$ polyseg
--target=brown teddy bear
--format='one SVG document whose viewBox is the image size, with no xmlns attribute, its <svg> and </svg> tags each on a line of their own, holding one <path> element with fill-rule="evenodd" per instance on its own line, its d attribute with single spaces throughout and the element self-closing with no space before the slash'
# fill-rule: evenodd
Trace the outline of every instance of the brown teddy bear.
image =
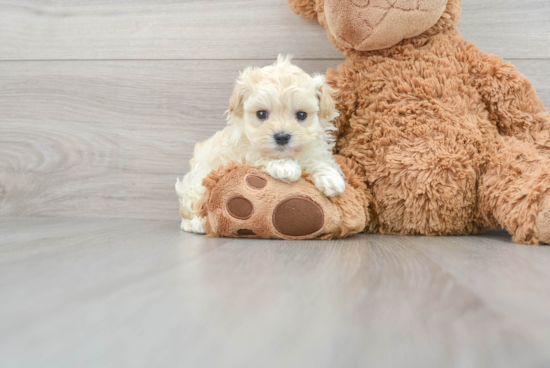
<svg viewBox="0 0 550 368">
<path fill-rule="evenodd" d="M 338 91 L 335 97 L 341 116 L 336 122 L 339 132 L 337 147 L 338 153 L 356 162 L 364 172 L 372 195 L 373 216 L 369 227 L 372 231 L 383 234 L 422 235 L 457 235 L 472 234 L 489 227 L 502 226 L 510 232 L 515 242 L 531 244 L 549 244 L 550 237 L 550 117 L 529 81 L 510 64 L 505 64 L 498 56 L 481 53 L 477 47 L 462 39 L 457 29 L 460 15 L 460 0 L 288 0 L 290 7 L 305 18 L 316 19 L 324 26 L 331 42 L 348 57 L 336 70 L 327 70 L 328 82 Z"/>
<path fill-rule="evenodd" d="M 208 216 L 207 230 L 210 235 L 288 238 L 339 237 L 359 232 L 357 224 L 347 225 L 347 219 L 364 216 L 356 219 L 370 233 L 412 235 L 466 235 L 499 225 L 509 230 L 515 242 L 531 244 L 549 244 L 550 237 L 550 116 L 538 98 L 530 82 L 512 66 L 496 56 L 482 53 L 473 45 L 463 40 L 457 30 L 460 14 L 460 0 L 288 0 L 290 7 L 305 18 L 316 19 L 325 27 L 331 42 L 348 57 L 336 70 L 327 70 L 328 81 L 337 91 L 335 97 L 341 115 L 335 122 L 338 129 L 337 153 L 347 159 L 339 161 L 344 167 L 350 183 L 342 201 L 323 198 L 305 178 L 297 185 L 280 183 L 249 167 L 226 168 L 210 176 L 207 195 L 203 202 L 204 215 Z M 241 210 L 231 209 L 230 201 L 240 195 L 247 198 L 254 212 L 244 211 L 249 218 L 227 215 Z M 262 194 L 244 186 L 250 175 L 258 177 L 257 182 L 267 183 Z M 311 200 L 307 206 L 283 201 L 294 196 Z M 278 215 L 280 203 L 287 203 L 287 212 Z M 356 210 L 359 202 L 365 211 Z M 334 222 L 342 221 L 341 230 Z M 282 226 L 285 217 L 290 219 Z"/>
</svg>

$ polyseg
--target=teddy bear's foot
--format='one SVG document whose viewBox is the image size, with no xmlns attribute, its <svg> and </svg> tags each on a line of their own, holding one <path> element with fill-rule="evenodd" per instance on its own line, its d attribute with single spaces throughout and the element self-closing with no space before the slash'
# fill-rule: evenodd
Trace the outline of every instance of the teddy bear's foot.
<svg viewBox="0 0 550 368">
<path fill-rule="evenodd" d="M 550 244 L 550 195 L 547 195 L 542 202 L 542 209 L 539 213 L 536 224 L 538 229 L 539 235 L 539 241 L 543 244 Z"/>
<path fill-rule="evenodd" d="M 364 230 L 368 219 L 366 209 L 371 198 L 365 193 L 367 188 L 352 161 L 339 156 L 335 156 L 349 184 L 344 187 L 344 193 L 334 197 L 328 198 L 316 187 L 310 175 L 305 174 L 292 184 L 275 179 L 266 172 L 260 169 L 236 163 L 229 164 L 211 173 L 203 182 L 206 192 L 199 206 L 199 215 L 206 218 L 205 228 L 207 235 L 221 237 L 267 238 L 294 240 L 303 239 L 327 239 L 348 237 Z M 342 178 L 342 184 L 346 184 Z"/>
<path fill-rule="evenodd" d="M 285 185 L 267 177 L 262 177 L 255 175 L 247 175 L 243 181 L 247 183 L 236 190 L 221 207 L 226 209 L 227 215 L 223 221 L 214 221 L 219 224 L 223 223 L 227 228 L 224 232 L 225 236 L 247 237 L 252 236 L 283 238 L 310 238 L 318 236 L 325 225 L 325 211 L 330 202 L 322 204 L 312 199 L 305 192 L 305 188 L 311 187 L 311 184 L 301 185 Z M 292 192 L 291 187 L 295 193 L 290 195 L 285 193 Z M 278 186 L 284 186 L 282 190 Z"/>
<path fill-rule="evenodd" d="M 324 227 L 324 212 L 322 206 L 309 198 L 297 195 L 288 197 L 277 204 L 271 215 L 273 227 L 284 237 L 307 237 L 319 232 Z M 240 234 L 243 235 L 242 231 Z"/>
</svg>

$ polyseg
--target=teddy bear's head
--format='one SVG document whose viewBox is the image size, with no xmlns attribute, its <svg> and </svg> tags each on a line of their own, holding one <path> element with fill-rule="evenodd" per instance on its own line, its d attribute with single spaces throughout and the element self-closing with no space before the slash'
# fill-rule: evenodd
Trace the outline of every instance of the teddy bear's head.
<svg viewBox="0 0 550 368">
<path fill-rule="evenodd" d="M 430 35 L 451 29 L 456 29 L 460 14 L 460 0 L 287 0 L 293 11 L 308 19 L 316 19 L 325 27 L 330 38 L 337 48 L 344 52 L 348 50 L 369 51 L 385 49 L 393 46 L 406 39 L 410 39 L 420 35 Z"/>
</svg>

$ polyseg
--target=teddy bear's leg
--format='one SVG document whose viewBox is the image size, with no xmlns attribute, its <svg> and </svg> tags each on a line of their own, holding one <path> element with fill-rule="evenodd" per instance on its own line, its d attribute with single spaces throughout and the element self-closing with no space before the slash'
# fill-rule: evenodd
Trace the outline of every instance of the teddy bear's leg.
<svg viewBox="0 0 550 368">
<path fill-rule="evenodd" d="M 208 235 L 222 237 L 268 238 L 285 239 L 342 238 L 356 234 L 365 228 L 368 218 L 367 209 L 371 198 L 358 165 L 351 160 L 340 157 L 335 160 L 341 165 L 349 184 L 341 195 L 328 198 L 316 188 L 310 177 L 306 174 L 292 184 L 275 179 L 261 169 L 239 164 L 229 165 L 211 173 L 204 181 L 206 192 L 199 206 L 199 214 L 207 218 L 204 228 Z"/>
<path fill-rule="evenodd" d="M 372 218 L 376 226 L 370 226 L 373 231 L 383 234 L 414 235 L 463 235 L 475 233 L 480 230 L 476 216 L 476 186 L 479 170 L 477 166 L 480 161 L 476 156 L 475 148 L 470 145 L 459 145 L 449 140 L 440 139 L 436 134 L 433 139 L 427 135 L 420 138 L 412 138 L 401 145 L 394 145 L 388 148 L 383 162 L 377 164 L 377 170 L 365 170 L 371 183 L 374 211 Z"/>
<path fill-rule="evenodd" d="M 550 244 L 550 158 L 541 152 L 532 144 L 520 140 L 514 137 L 505 137 L 489 158 L 487 170 L 480 180 L 478 192 L 480 213 L 487 225 L 501 225 L 511 233 L 515 242 L 530 244 Z"/>
<path fill-rule="evenodd" d="M 273 178 L 268 174 L 256 168 L 243 166 L 230 171 L 222 177 L 213 189 L 207 192 L 207 198 L 205 204 L 207 208 L 208 220 L 206 228 L 208 234 L 214 236 L 233 237 L 289 239 L 309 239 L 316 238 L 328 233 L 332 233 L 338 225 L 339 212 L 331 202 L 318 191 L 312 183 L 303 178 L 293 183 L 287 183 Z"/>
</svg>

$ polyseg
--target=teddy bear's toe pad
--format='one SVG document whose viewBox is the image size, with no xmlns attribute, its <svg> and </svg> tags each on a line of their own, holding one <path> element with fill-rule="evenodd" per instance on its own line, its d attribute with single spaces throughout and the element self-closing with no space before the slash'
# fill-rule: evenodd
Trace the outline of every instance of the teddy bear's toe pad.
<svg viewBox="0 0 550 368">
<path fill-rule="evenodd" d="M 247 176 L 246 181 L 249 187 L 260 190 L 267 186 L 267 180 L 258 176 L 254 175 L 251 175 Z"/>
<path fill-rule="evenodd" d="M 241 229 L 237 231 L 237 234 L 243 236 L 253 236 L 258 235 L 255 232 L 249 229 Z"/>
<path fill-rule="evenodd" d="M 228 201 L 227 205 L 227 209 L 230 215 L 235 218 L 242 220 L 245 220 L 250 218 L 254 212 L 252 203 L 247 199 L 242 196 L 235 196 Z"/>
<path fill-rule="evenodd" d="M 319 205 L 309 198 L 298 196 L 293 196 L 285 199 L 277 205 L 273 213 L 273 225 L 277 231 L 284 235 L 297 237 L 310 235 L 315 233 L 322 229 L 324 224 L 324 215 L 323 211 Z"/>
</svg>

